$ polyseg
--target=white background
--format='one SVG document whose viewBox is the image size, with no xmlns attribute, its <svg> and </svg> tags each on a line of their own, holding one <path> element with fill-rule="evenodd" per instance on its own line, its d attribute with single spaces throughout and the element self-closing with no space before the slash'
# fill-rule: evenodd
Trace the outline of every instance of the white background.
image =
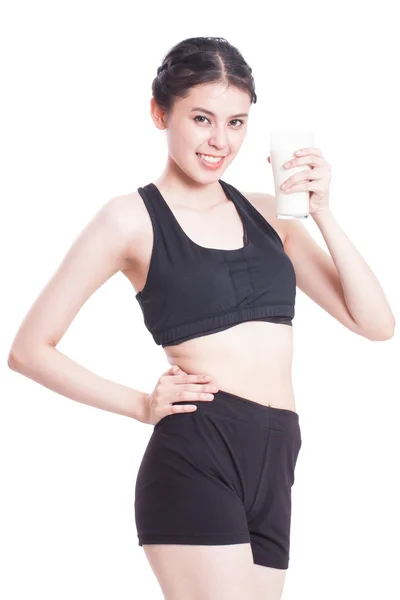
<svg viewBox="0 0 400 600">
<path fill-rule="evenodd" d="M 254 73 L 258 102 L 251 107 L 248 135 L 239 155 L 222 177 L 241 190 L 273 192 L 272 168 L 267 161 L 270 129 L 313 129 L 316 143 L 332 166 L 331 207 L 336 219 L 377 276 L 399 322 L 399 142 L 398 33 L 393 4 L 387 1 L 378 4 L 297 2 L 147 3 L 144 7 L 128 1 L 96 2 L 85 0 L 62 2 L 13 0 L 1 8 L 1 234 L 1 461 L 1 597 L 7 600 L 26 598 L 88 600 L 145 598 L 162 600 L 161 591 L 136 537 L 133 506 L 136 474 L 153 428 L 142 423 L 74 402 L 7 368 L 7 355 L 19 324 L 83 227 L 107 200 L 155 180 L 164 168 L 167 152 L 163 133 L 156 129 L 150 117 L 151 82 L 168 48 L 189 36 L 222 36 L 239 48 Z M 393 599 L 399 598 L 399 424 L 398 333 L 387 342 L 372 342 L 349 331 L 298 290 L 294 331 L 295 348 L 293 376 L 303 441 L 293 491 L 291 558 L 283 600 Z M 152 391 L 160 374 L 169 367 L 162 348 L 155 345 L 145 326 L 130 283 L 119 272 L 88 299 L 57 348 L 99 375 L 143 391 Z M 304 225 L 325 250 L 324 240 L 311 217 Z"/>
</svg>

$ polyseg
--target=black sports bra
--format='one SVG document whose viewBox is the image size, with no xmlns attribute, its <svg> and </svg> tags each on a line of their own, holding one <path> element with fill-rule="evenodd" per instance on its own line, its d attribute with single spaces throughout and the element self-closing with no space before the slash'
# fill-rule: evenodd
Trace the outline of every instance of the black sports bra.
<svg viewBox="0 0 400 600">
<path fill-rule="evenodd" d="M 137 189 L 147 208 L 152 223 L 154 239 L 148 274 L 144 288 L 135 295 L 142 309 L 145 325 L 154 338 L 155 343 L 164 347 L 227 329 L 241 322 L 261 320 L 290 325 L 295 313 L 296 279 L 293 264 L 285 252 L 280 236 L 255 207 L 231 184 L 218 180 L 228 199 L 234 202 L 244 228 L 243 247 L 231 250 L 209 248 L 198 245 L 186 235 L 158 188 L 152 183 Z"/>
</svg>

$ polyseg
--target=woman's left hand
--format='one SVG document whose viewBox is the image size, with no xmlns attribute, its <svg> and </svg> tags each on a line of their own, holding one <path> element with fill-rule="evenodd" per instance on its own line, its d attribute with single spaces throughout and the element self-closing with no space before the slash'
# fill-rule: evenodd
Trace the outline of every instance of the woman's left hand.
<svg viewBox="0 0 400 600">
<path fill-rule="evenodd" d="M 289 193 L 301 191 L 310 191 L 309 212 L 311 215 L 322 212 L 329 209 L 329 198 L 331 174 L 331 166 L 324 158 L 319 148 L 304 148 L 295 152 L 295 157 L 288 162 L 283 164 L 283 168 L 288 169 L 304 165 L 309 165 L 309 168 L 296 173 L 287 179 L 281 186 L 285 193 Z M 270 163 L 270 156 L 268 160 Z"/>
</svg>

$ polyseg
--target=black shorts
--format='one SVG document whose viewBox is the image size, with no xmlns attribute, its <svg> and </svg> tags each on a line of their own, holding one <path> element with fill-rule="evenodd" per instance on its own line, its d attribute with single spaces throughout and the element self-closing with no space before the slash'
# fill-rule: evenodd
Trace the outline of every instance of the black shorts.
<svg viewBox="0 0 400 600">
<path fill-rule="evenodd" d="M 169 415 L 160 420 L 155 426 L 139 467 L 135 488 L 135 518 L 139 545 L 154 544 L 224 545 L 250 542 L 255 564 L 287 570 L 289 561 L 291 511 L 291 489 L 294 483 L 294 471 L 301 444 L 299 417 L 297 412 L 263 405 L 219 389 L 212 401 L 180 401 L 173 404 L 196 404 L 197 411 Z"/>
</svg>

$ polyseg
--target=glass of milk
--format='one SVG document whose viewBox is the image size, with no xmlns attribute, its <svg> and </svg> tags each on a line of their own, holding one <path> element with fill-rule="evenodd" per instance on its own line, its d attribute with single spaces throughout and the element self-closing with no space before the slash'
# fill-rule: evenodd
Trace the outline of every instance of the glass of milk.
<svg viewBox="0 0 400 600">
<path fill-rule="evenodd" d="M 285 169 L 282 164 L 295 158 L 294 152 L 303 148 L 314 147 L 314 132 L 290 132 L 274 131 L 270 133 L 270 158 L 272 167 L 275 190 L 276 206 L 276 215 L 278 219 L 300 219 L 309 217 L 309 205 L 310 191 L 302 191 L 286 193 L 280 187 L 284 181 L 295 173 L 311 168 L 306 165 L 302 165 Z"/>
</svg>

